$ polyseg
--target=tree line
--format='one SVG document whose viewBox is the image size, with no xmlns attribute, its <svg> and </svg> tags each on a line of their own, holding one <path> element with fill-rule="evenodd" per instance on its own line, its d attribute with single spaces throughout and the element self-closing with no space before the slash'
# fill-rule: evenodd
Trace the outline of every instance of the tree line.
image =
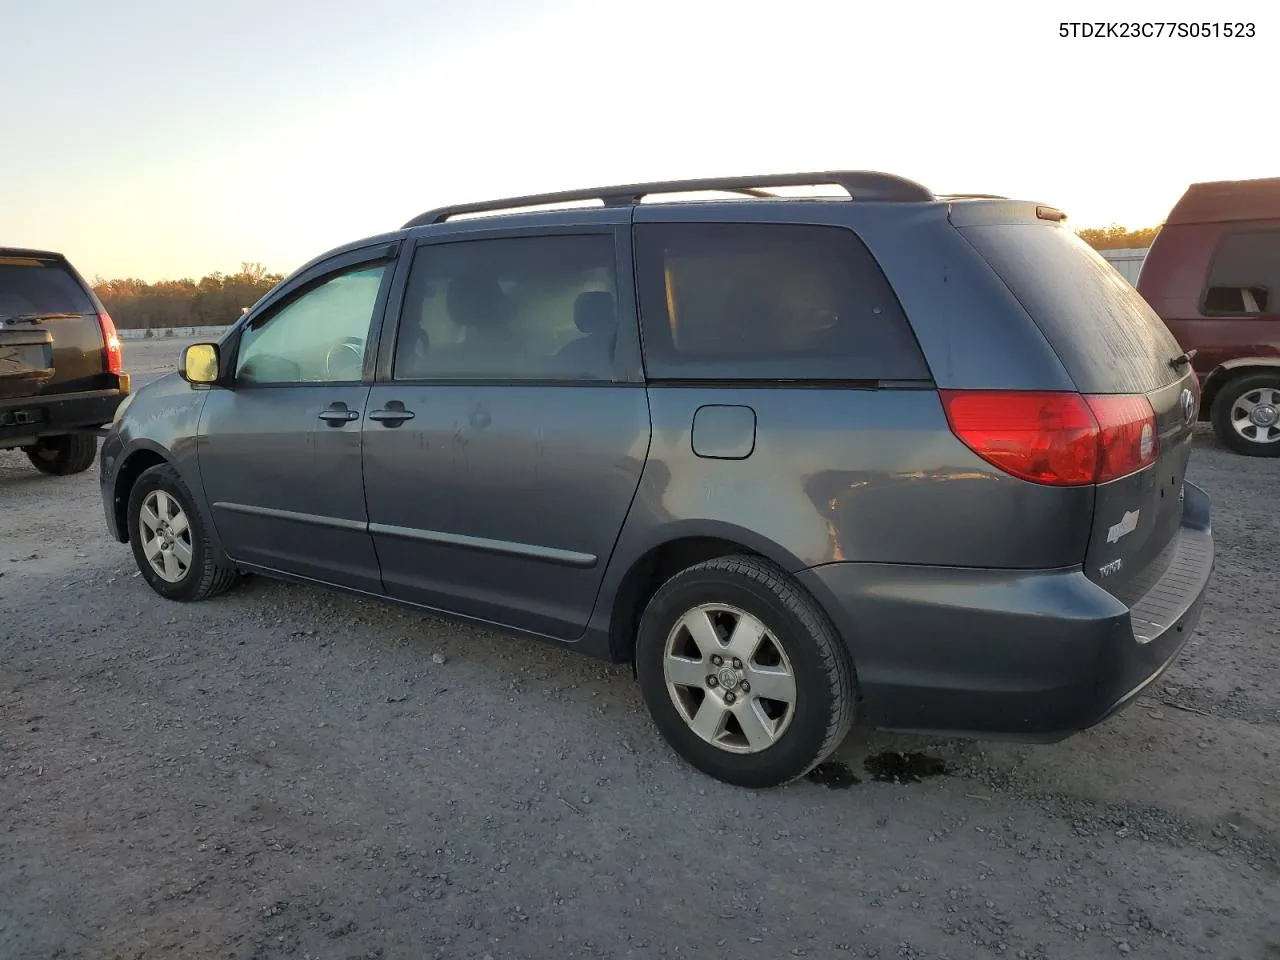
<svg viewBox="0 0 1280 960">
<path fill-rule="evenodd" d="M 229 325 L 284 277 L 280 274 L 270 273 L 260 263 L 242 263 L 239 271 L 233 274 L 213 273 L 199 279 L 164 280 L 152 283 L 137 279 L 96 280 L 93 287 L 119 329 L 159 329 L 194 326 Z"/>
<path fill-rule="evenodd" d="M 1130 230 L 1116 224 L 1103 228 L 1085 228 L 1078 231 L 1082 239 L 1096 250 L 1139 248 L 1149 247 L 1160 228 L 1159 226 Z"/>
<path fill-rule="evenodd" d="M 151 283 L 136 279 L 97 280 L 93 287 L 120 329 L 160 329 L 194 326 L 213 326 L 231 323 L 282 279 L 283 275 L 269 272 L 259 263 L 242 263 L 239 271 L 233 274 L 213 273 L 199 279 L 163 280 Z M 1159 226 L 1132 230 L 1112 223 L 1109 227 L 1080 229 L 1078 233 L 1089 245 L 1099 250 L 1148 247 L 1159 230 Z"/>
</svg>

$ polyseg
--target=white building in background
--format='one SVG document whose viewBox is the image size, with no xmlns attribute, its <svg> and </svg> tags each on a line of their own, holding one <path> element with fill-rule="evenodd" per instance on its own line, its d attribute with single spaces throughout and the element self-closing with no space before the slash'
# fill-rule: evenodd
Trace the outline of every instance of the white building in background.
<svg viewBox="0 0 1280 960">
<path fill-rule="evenodd" d="M 1102 250 L 1098 252 L 1106 259 L 1132 284 L 1136 284 L 1141 266 L 1150 248 L 1125 248 L 1119 249 Z"/>
</svg>

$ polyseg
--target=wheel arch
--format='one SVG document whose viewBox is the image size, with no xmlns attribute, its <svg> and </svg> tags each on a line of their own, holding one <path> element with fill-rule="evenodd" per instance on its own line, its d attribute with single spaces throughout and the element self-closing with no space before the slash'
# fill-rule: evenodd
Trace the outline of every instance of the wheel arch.
<svg viewBox="0 0 1280 960">
<path fill-rule="evenodd" d="M 1264 372 L 1273 372 L 1280 376 L 1280 356 L 1249 356 L 1229 359 L 1216 367 L 1204 378 L 1199 419 L 1207 422 L 1210 418 L 1213 404 L 1224 387 L 1232 380 L 1255 373 Z"/>
<path fill-rule="evenodd" d="M 111 507 L 119 540 L 123 543 L 129 542 L 127 511 L 130 494 L 138 478 L 145 470 L 160 464 L 168 464 L 178 470 L 176 463 L 161 446 L 145 440 L 139 442 L 122 459 L 113 481 Z"/>
<path fill-rule="evenodd" d="M 741 554 L 759 557 L 771 562 L 790 575 L 805 565 L 792 554 L 777 544 L 745 528 L 726 523 L 690 522 L 669 527 L 642 547 L 636 549 L 609 596 L 607 629 L 609 656 L 615 662 L 634 664 L 636 630 L 645 606 L 656 590 L 671 577 L 689 567 L 717 557 Z"/>
</svg>

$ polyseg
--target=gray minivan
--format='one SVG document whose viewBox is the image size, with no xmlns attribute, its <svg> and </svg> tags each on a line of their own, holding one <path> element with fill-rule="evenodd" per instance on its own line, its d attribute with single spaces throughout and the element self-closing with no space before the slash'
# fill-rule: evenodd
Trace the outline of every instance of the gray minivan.
<svg viewBox="0 0 1280 960">
<path fill-rule="evenodd" d="M 138 390 L 121 409 L 100 454 L 103 502 L 111 535 L 131 544 L 142 576 L 163 597 L 187 602 L 213 596 L 247 571 L 345 589 L 577 647 L 587 654 L 633 665 L 654 722 L 676 751 L 700 770 L 735 785 L 772 786 L 800 777 L 835 750 L 855 719 L 881 727 L 1053 741 L 1103 720 L 1170 665 L 1196 624 L 1214 559 L 1208 497 L 1185 479 L 1198 401 L 1196 377 L 1165 326 L 1133 289 L 1047 206 L 987 197 L 938 197 L 915 182 L 882 173 L 837 172 L 646 184 L 518 198 L 428 211 L 399 230 L 329 251 L 282 281 L 215 343 L 187 347 L 179 371 Z M 797 185 L 838 186 L 841 197 L 780 198 L 770 190 Z M 677 199 L 695 190 L 740 194 L 736 200 Z"/>
</svg>

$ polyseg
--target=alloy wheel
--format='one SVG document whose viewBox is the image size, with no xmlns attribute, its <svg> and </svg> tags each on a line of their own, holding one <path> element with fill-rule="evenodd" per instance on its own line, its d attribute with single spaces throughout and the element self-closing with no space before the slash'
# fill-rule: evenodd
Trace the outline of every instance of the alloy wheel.
<svg viewBox="0 0 1280 960">
<path fill-rule="evenodd" d="M 186 575 L 192 563 L 193 549 L 189 520 L 178 501 L 163 490 L 156 489 L 149 493 L 143 500 L 139 516 L 139 531 L 141 535 L 143 553 L 154 572 L 166 582 L 177 583 Z"/>
<path fill-rule="evenodd" d="M 1250 442 L 1266 444 L 1280 442 L 1280 389 L 1263 387 L 1242 393 L 1231 406 L 1230 421 L 1236 433 Z"/>
<path fill-rule="evenodd" d="M 663 670 L 668 692 L 685 724 L 703 740 L 725 751 L 740 754 L 758 753 L 771 747 L 785 732 L 795 715 L 796 683 L 792 667 L 781 642 L 758 617 L 726 604 L 702 604 L 682 614 L 669 634 L 664 649 Z"/>
</svg>

